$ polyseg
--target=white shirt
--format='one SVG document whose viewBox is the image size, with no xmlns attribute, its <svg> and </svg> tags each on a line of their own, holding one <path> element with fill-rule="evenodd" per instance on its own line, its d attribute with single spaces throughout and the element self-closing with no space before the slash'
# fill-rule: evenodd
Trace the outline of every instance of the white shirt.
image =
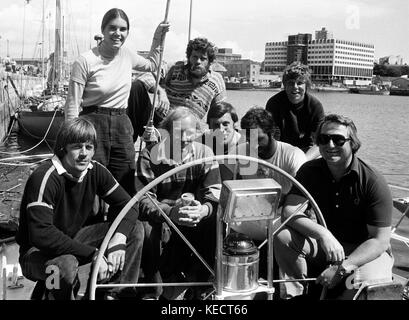
<svg viewBox="0 0 409 320">
<path fill-rule="evenodd" d="M 294 177 L 301 166 L 307 160 L 303 151 L 297 147 L 291 145 L 277 140 L 277 149 L 272 157 L 264 160 L 276 166 Z M 282 197 L 286 195 L 290 190 L 292 186 L 292 182 L 286 177 L 276 171 L 265 166 L 253 163 L 249 165 L 245 163 L 241 162 L 239 168 L 239 172 L 243 179 L 272 178 L 282 186 Z M 266 220 L 260 220 L 256 221 L 241 222 L 232 224 L 232 229 L 238 232 L 244 233 L 257 240 L 264 240 L 267 235 L 267 227 Z M 251 150 L 248 144 L 242 144 L 238 146 L 238 151 L 240 155 L 248 155 L 253 156 L 258 154 L 256 148 L 252 149 Z"/>
</svg>

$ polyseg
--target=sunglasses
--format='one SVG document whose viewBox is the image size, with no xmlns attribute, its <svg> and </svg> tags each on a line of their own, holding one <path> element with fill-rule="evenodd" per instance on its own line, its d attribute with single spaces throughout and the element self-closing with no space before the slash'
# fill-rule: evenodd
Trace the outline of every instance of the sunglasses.
<svg viewBox="0 0 409 320">
<path fill-rule="evenodd" d="M 343 146 L 347 140 L 348 141 L 352 139 L 348 138 L 347 138 L 341 135 L 335 134 L 319 134 L 317 137 L 317 144 L 321 145 L 325 145 L 329 143 L 332 140 L 335 145 L 339 147 Z"/>
</svg>

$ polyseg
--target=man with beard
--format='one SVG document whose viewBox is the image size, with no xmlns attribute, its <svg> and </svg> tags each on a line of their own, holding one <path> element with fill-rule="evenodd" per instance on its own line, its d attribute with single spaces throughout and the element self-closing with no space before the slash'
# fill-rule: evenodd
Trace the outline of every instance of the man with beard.
<svg viewBox="0 0 409 320">
<path fill-rule="evenodd" d="M 286 68 L 283 74 L 283 78 L 284 90 L 275 95 L 269 99 L 266 105 L 266 109 L 272 113 L 275 122 L 279 128 L 281 133 L 279 140 L 297 146 L 305 152 L 308 160 L 314 159 L 319 156 L 319 152 L 318 147 L 313 144 L 313 136 L 319 124 L 324 117 L 324 111 L 321 102 L 316 98 L 308 93 L 307 89 L 310 85 L 310 73 L 307 66 L 298 62 L 294 62 Z"/>
<path fill-rule="evenodd" d="M 237 150 L 240 155 L 246 155 L 259 158 L 266 161 L 283 170 L 294 177 L 301 166 L 306 160 L 306 156 L 299 148 L 275 139 L 278 130 L 275 124 L 271 113 L 260 107 L 253 107 L 245 114 L 241 120 L 241 129 L 246 132 L 246 138 L 247 142 L 239 145 Z M 263 165 L 248 164 L 248 162 L 239 161 L 239 178 L 244 179 L 272 178 L 278 182 L 282 188 L 282 192 L 281 203 L 285 199 L 285 195 L 290 191 L 292 184 L 290 180 L 277 172 Z M 251 221 L 238 223 L 232 227 L 236 231 L 247 234 L 256 240 L 265 240 L 267 233 L 267 226 L 265 221 Z"/>
<path fill-rule="evenodd" d="M 215 46 L 205 38 L 197 38 L 189 41 L 186 51 L 187 62 L 180 61 L 171 66 L 165 76 L 162 82 L 164 88 L 159 86 L 154 122 L 156 126 L 167 115 L 169 111 L 177 106 L 184 106 L 190 109 L 199 119 L 203 119 L 211 106 L 226 99 L 226 91 L 224 82 L 222 77 L 219 73 L 212 71 L 210 67 L 215 59 Z M 153 92 L 156 84 L 155 78 L 150 73 L 146 73 L 133 82 L 130 95 L 128 102 L 128 113 L 134 127 L 134 141 L 143 134 L 145 125 L 147 124 L 152 106 L 148 92 Z"/>
</svg>

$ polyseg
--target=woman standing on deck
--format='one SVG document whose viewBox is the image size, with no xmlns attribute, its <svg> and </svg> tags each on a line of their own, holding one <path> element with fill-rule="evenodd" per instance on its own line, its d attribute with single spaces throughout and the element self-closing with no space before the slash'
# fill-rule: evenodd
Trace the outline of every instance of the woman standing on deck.
<svg viewBox="0 0 409 320">
<path fill-rule="evenodd" d="M 129 194 L 134 194 L 133 180 L 135 165 L 135 156 L 133 138 L 133 129 L 129 118 L 126 113 L 128 97 L 130 92 L 132 75 L 132 69 L 149 72 L 155 72 L 158 65 L 162 40 L 165 34 L 169 29 L 169 24 L 163 23 L 158 26 L 154 35 L 150 52 L 146 59 L 122 47 L 129 34 L 129 19 L 122 9 L 112 8 L 104 15 L 101 26 L 101 30 L 104 38 L 98 46 L 80 55 L 73 64 L 67 100 L 65 107 L 65 118 L 70 119 L 80 116 L 89 119 L 94 125 L 97 131 L 98 147 L 95 154 L 94 159 L 106 166 L 121 185 L 126 189 Z"/>
</svg>

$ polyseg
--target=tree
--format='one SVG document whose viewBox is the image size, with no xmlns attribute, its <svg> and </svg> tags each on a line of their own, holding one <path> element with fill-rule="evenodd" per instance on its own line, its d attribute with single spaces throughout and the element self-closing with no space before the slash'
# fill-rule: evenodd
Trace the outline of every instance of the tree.
<svg viewBox="0 0 409 320">
<path fill-rule="evenodd" d="M 401 67 L 401 74 L 404 75 L 409 75 L 409 66 L 407 65 L 405 65 Z"/>
<path fill-rule="evenodd" d="M 387 65 L 379 64 L 375 63 L 374 65 L 373 74 L 375 75 L 384 76 L 395 77 L 399 77 L 403 74 L 407 74 L 403 72 L 405 71 L 404 67 L 408 67 L 407 66 Z"/>
</svg>

